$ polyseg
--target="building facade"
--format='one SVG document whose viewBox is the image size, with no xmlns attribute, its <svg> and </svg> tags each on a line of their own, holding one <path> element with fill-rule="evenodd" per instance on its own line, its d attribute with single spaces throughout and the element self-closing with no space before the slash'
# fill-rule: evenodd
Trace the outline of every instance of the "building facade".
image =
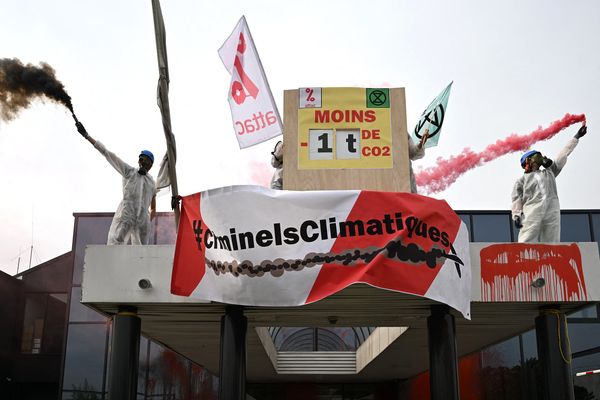
<svg viewBox="0 0 600 400">
<path fill-rule="evenodd" d="M 107 382 L 112 326 L 108 317 L 80 304 L 85 245 L 104 244 L 112 218 L 110 213 L 76 214 L 72 251 L 13 277 L 0 275 L 0 314 L 4 325 L 0 333 L 0 399 L 107 399 Z M 530 330 L 459 359 L 461 399 L 539 399 L 541 395 L 535 331 Z M 140 366 L 138 378 L 138 399 L 217 399 L 219 380 L 215 374 L 148 337 L 143 336 L 140 345 Z M 429 399 L 429 378 L 426 372 L 407 380 L 360 383 L 323 384 L 303 381 L 302 375 L 293 383 L 249 382 L 247 388 L 248 397 L 258 400 L 285 399 L 411 399 Z M 598 305 L 591 305 L 568 316 L 572 363 L 576 399 L 600 399 L 600 374 L 581 374 L 600 369 L 600 310 Z M 277 328 L 270 331 L 277 350 L 291 351 L 355 349 L 370 333 L 370 327 L 330 327 L 326 328 Z M 516 242 L 517 233 L 507 211 L 458 211 L 459 215 L 468 226 L 471 242 Z M 600 242 L 600 210 L 562 211 L 561 241 L 566 242 Z M 171 214 L 161 212 L 153 222 L 152 244 L 174 244 L 176 235 Z"/>
</svg>

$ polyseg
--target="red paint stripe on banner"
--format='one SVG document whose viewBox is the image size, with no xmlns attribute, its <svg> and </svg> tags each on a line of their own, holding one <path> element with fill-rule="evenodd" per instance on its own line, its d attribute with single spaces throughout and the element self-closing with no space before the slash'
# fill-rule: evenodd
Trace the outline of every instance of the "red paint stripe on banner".
<svg viewBox="0 0 600 400">
<path fill-rule="evenodd" d="M 345 249 L 383 248 L 396 238 L 404 246 L 411 246 L 411 250 L 419 249 L 428 252 L 435 246 L 446 250 L 450 254 L 450 244 L 454 242 L 458 233 L 461 221 L 445 201 L 407 193 L 392 193 L 368 191 L 362 191 L 346 219 L 367 221 L 379 219 L 381 214 L 390 214 L 391 220 L 382 224 L 383 235 L 350 236 L 338 236 L 331 250 L 334 254 Z M 363 262 L 353 266 L 344 266 L 329 264 L 324 264 L 317 277 L 306 302 L 310 303 L 324 298 L 356 282 L 364 282 L 376 287 L 424 296 L 443 265 L 445 258 L 440 258 L 434 268 L 428 267 L 425 262 L 405 262 L 396 257 L 390 258 L 382 252 L 367 264 Z M 401 212 L 400 222 L 394 217 Z M 442 245 L 442 241 L 447 242 L 447 247 Z"/>
<path fill-rule="evenodd" d="M 206 232 L 207 228 L 202 220 L 200 211 L 201 199 L 201 193 L 197 193 L 182 198 L 182 207 L 173 265 L 173 269 L 171 281 L 171 293 L 176 295 L 189 296 L 198 285 L 205 273 L 205 250 L 203 245 L 199 246 L 198 242 L 188 239 L 196 237 L 195 231 L 202 228 L 202 232 Z"/>
</svg>

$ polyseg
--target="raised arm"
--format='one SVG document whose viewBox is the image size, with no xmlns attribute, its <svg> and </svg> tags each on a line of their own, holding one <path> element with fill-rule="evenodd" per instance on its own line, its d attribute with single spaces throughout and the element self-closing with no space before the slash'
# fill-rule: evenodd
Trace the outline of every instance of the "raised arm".
<svg viewBox="0 0 600 400">
<path fill-rule="evenodd" d="M 96 140 L 91 137 L 87 132 L 85 128 L 82 123 L 78 121 L 76 124 L 77 129 L 80 134 L 93 145 L 95 145 L 96 141 Z"/>
<path fill-rule="evenodd" d="M 587 132 L 587 128 L 585 122 L 580 128 L 577 133 L 566 145 L 559 153 L 553 163 L 549 168 L 554 174 L 556 176 L 560 173 L 562 169 L 565 165 L 567 161 L 568 156 L 573 152 L 578 143 L 580 138 L 584 136 Z"/>
<path fill-rule="evenodd" d="M 425 144 L 428 138 L 429 134 L 428 129 L 426 129 L 420 140 L 419 144 L 415 145 L 409 135 L 408 139 L 409 153 L 409 160 L 417 160 L 423 158 L 425 154 Z"/>
<path fill-rule="evenodd" d="M 113 153 L 106 149 L 106 147 L 100 142 L 92 138 L 87 132 L 85 128 L 81 122 L 77 122 L 76 125 L 78 132 L 96 148 L 107 160 L 110 164 L 114 168 L 124 177 L 133 167 L 130 166 Z"/>
</svg>

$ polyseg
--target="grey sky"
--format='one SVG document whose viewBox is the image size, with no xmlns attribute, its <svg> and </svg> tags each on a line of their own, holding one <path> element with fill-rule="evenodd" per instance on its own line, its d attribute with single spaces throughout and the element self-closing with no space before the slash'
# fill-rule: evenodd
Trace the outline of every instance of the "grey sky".
<svg viewBox="0 0 600 400">
<path fill-rule="evenodd" d="M 569 113 L 586 113 L 590 132 L 575 151 L 558 180 L 562 208 L 599 208 L 597 151 L 600 147 L 600 98 L 600 1 L 549 2 L 545 1 L 306 1 L 298 2 L 252 1 L 209 2 L 163 0 L 171 81 L 171 103 L 173 127 L 178 146 L 178 172 L 180 193 L 185 195 L 215 187 L 251 183 L 268 174 L 270 152 L 276 140 L 245 150 L 239 150 L 231 125 L 227 96 L 229 77 L 216 53 L 243 13 L 246 17 L 281 113 L 284 90 L 307 86 L 385 86 L 406 88 L 408 128 L 412 129 L 424 107 L 453 79 L 454 83 L 440 144 L 414 165 L 432 166 L 437 158 L 459 153 L 466 145 L 477 151 L 511 133 L 526 134 Z M 135 163 L 141 148 L 149 148 L 158 156 L 164 154 L 165 146 L 156 98 L 157 67 L 150 1 L 32 0 L 2 0 L 0 10 L 0 57 L 16 57 L 26 62 L 48 61 L 72 97 L 76 112 L 91 134 L 129 163 Z M 58 105 L 37 103 L 10 123 L 0 122 L 0 168 L 4 181 L 0 221 L 0 269 L 13 274 L 20 254 L 22 266 L 27 264 L 33 237 L 34 263 L 56 257 L 71 248 L 73 212 L 113 212 L 121 198 L 120 177 L 76 131 L 68 112 Z M 452 187 L 434 197 L 445 198 L 456 209 L 509 209 L 512 185 L 521 172 L 518 162 L 520 154 L 510 154 L 464 175 Z M 535 148 L 553 157 L 578 128 L 574 126 Z M 159 211 L 168 211 L 168 195 L 159 198 Z"/>
</svg>

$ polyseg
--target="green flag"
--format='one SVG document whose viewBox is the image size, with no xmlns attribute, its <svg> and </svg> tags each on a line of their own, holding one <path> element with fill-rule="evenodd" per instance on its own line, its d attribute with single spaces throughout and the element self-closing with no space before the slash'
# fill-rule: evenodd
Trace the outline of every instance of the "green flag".
<svg viewBox="0 0 600 400">
<path fill-rule="evenodd" d="M 430 104 L 422 114 L 411 136 L 414 143 L 419 143 L 426 130 L 428 129 L 429 137 L 425 145 L 425 148 L 437 146 L 442 126 L 446 113 L 448 100 L 453 82 L 451 82 Z"/>
</svg>

